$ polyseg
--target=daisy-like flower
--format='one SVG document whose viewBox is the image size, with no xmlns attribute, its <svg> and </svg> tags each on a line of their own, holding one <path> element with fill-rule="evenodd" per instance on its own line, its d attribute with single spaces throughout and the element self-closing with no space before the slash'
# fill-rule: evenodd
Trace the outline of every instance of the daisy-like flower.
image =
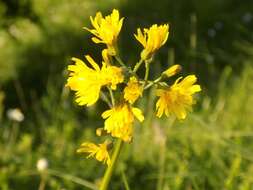
<svg viewBox="0 0 253 190">
<path fill-rule="evenodd" d="M 68 66 L 68 70 L 70 71 L 69 78 L 68 78 L 66 86 L 70 87 L 71 90 L 76 91 L 76 101 L 80 106 L 85 105 L 90 106 L 94 104 L 98 100 L 100 92 L 102 86 L 106 85 L 110 85 L 114 89 L 116 89 L 116 85 L 124 80 L 121 68 L 115 66 L 111 66 L 104 63 L 101 70 L 98 65 L 91 57 L 87 55 L 86 58 L 92 67 L 92 68 L 88 67 L 83 61 L 77 58 L 72 58 L 73 61 L 75 61 L 75 65 Z"/>
<path fill-rule="evenodd" d="M 141 123 L 144 119 L 144 117 L 141 110 L 137 108 L 133 107 L 132 107 L 127 103 L 123 103 L 118 105 L 117 105 L 111 109 L 104 112 L 103 111 L 102 117 L 107 120 L 105 120 L 104 129 L 114 137 L 116 137 L 121 139 L 126 142 L 130 142 L 132 140 L 133 128 L 134 118 L 136 117 Z"/>
<path fill-rule="evenodd" d="M 88 67 L 83 61 L 77 58 L 72 58 L 76 65 L 72 65 L 68 66 L 68 70 L 70 71 L 69 78 L 68 78 L 66 86 L 70 87 L 71 90 L 76 91 L 76 101 L 80 106 L 85 105 L 90 106 L 92 105 L 98 100 L 101 87 L 105 84 L 104 83 L 100 74 L 100 68 L 90 56 L 85 56 L 87 60 L 93 68 Z"/>
<path fill-rule="evenodd" d="M 87 158 L 92 157 L 93 157 L 97 160 L 104 163 L 105 164 L 110 165 L 111 161 L 108 151 L 108 147 L 109 143 L 110 142 L 106 141 L 104 143 L 96 145 L 96 144 L 90 142 L 86 142 L 82 143 L 80 148 L 76 151 L 79 153 L 88 153 L 88 154 Z"/>
<path fill-rule="evenodd" d="M 90 17 L 91 23 L 94 28 L 95 29 L 89 29 L 85 27 L 83 28 L 85 29 L 92 33 L 92 34 L 96 36 L 92 38 L 92 41 L 96 43 L 103 43 L 107 45 L 108 51 L 110 55 L 115 55 L 116 53 L 117 42 L 118 36 L 121 30 L 123 22 L 123 18 L 120 18 L 119 11 L 115 9 L 114 9 L 110 15 L 107 16 L 106 15 L 104 19 L 103 16 L 101 12 L 97 12 L 95 18 Z"/>
<path fill-rule="evenodd" d="M 166 116 L 170 116 L 168 115 L 173 114 L 179 119 L 185 119 L 187 112 L 191 110 L 191 107 L 195 102 L 193 98 L 193 94 L 197 92 L 201 91 L 201 89 L 200 85 L 196 85 L 195 82 L 196 84 L 197 79 L 195 75 L 189 75 L 183 79 L 181 77 L 175 81 L 175 82 L 172 86 L 167 89 L 158 89 L 157 91 L 157 95 L 159 98 L 156 104 L 157 114 L 159 118 L 165 113 Z"/>
<path fill-rule="evenodd" d="M 162 46 L 164 45 L 168 38 L 169 32 L 169 25 L 167 24 L 162 25 L 158 26 L 156 23 L 149 28 L 150 29 L 144 28 L 143 33 L 139 27 L 137 30 L 137 34 L 134 34 L 135 38 L 141 43 L 144 48 L 142 52 L 141 53 L 141 57 L 144 61 L 145 60 L 152 58 L 153 54 Z"/>
<path fill-rule="evenodd" d="M 142 95 L 143 89 L 142 85 L 140 84 L 136 78 L 136 77 L 132 76 L 134 77 L 131 77 L 129 83 L 128 81 L 127 85 L 124 90 L 124 99 L 130 103 L 132 104 Z"/>
</svg>

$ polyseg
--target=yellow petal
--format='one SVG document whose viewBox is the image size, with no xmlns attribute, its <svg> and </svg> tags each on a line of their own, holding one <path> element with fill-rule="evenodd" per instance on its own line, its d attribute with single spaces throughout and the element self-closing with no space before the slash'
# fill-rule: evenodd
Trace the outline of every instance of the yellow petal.
<svg viewBox="0 0 253 190">
<path fill-rule="evenodd" d="M 85 57 L 92 66 L 96 71 L 100 71 L 100 69 L 97 63 L 88 55 L 85 56 Z"/>
<path fill-rule="evenodd" d="M 132 108 L 133 113 L 137 119 L 141 122 L 145 121 L 144 120 L 144 117 L 141 110 L 137 108 Z"/>
</svg>

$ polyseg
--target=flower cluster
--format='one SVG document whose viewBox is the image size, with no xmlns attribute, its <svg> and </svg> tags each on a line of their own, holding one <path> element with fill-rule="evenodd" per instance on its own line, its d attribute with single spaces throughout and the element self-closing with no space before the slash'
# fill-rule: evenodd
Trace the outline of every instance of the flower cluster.
<svg viewBox="0 0 253 190">
<path fill-rule="evenodd" d="M 159 118 L 164 114 L 167 116 L 174 115 L 179 119 L 184 119 L 194 103 L 193 95 L 201 90 L 200 86 L 196 84 L 197 79 L 195 75 L 189 75 L 184 78 L 180 77 L 171 85 L 168 85 L 164 80 L 178 74 L 181 70 L 181 65 L 173 65 L 162 73 L 156 80 L 149 80 L 149 68 L 155 54 L 167 41 L 169 33 L 169 28 L 168 24 L 160 25 L 154 24 L 149 28 L 137 29 L 137 34 L 133 34 L 137 40 L 144 47 L 140 54 L 140 60 L 135 64 L 133 69 L 125 65 L 119 55 L 117 45 L 118 39 L 123 23 L 123 18 L 120 18 L 119 11 L 114 9 L 110 15 L 103 17 L 99 11 L 94 18 L 90 18 L 93 29 L 84 28 L 95 36 L 91 38 L 93 42 L 105 44 L 106 48 L 102 50 L 102 61 L 100 65 L 87 54 L 85 57 L 89 65 L 77 58 L 72 58 L 74 64 L 68 67 L 69 75 L 66 86 L 76 92 L 76 101 L 79 106 L 90 106 L 96 103 L 100 98 L 106 102 L 110 108 L 102 113 L 102 118 L 105 119 L 103 128 L 97 129 L 97 136 L 107 135 L 107 139 L 104 143 L 96 145 L 90 142 L 84 142 L 77 151 L 83 153 L 88 153 L 88 157 L 93 157 L 99 161 L 110 165 L 111 162 L 109 150 L 112 146 L 114 138 L 118 138 L 125 142 L 130 143 L 133 139 L 134 121 L 144 122 L 144 118 L 142 110 L 133 106 L 139 98 L 142 97 L 143 92 L 152 86 L 156 87 L 156 94 L 158 98 L 156 105 L 157 115 Z M 145 63 L 146 72 L 143 79 L 136 73 L 143 63 Z"/>
</svg>

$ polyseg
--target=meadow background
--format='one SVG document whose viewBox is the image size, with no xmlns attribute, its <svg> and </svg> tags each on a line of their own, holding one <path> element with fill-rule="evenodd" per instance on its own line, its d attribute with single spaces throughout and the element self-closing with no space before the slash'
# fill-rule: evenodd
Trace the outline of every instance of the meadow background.
<svg viewBox="0 0 253 190">
<path fill-rule="evenodd" d="M 168 42 L 158 53 L 152 66 L 152 74 L 154 78 L 163 70 L 173 64 L 183 65 L 183 74 L 193 73 L 197 75 L 203 90 L 197 98 L 198 102 L 191 113 L 183 123 L 172 118 L 157 120 L 154 116 L 154 90 L 151 90 L 139 104 L 146 117 L 146 121 L 142 126 L 136 125 L 133 144 L 125 146 L 111 183 L 110 190 L 125 190 L 122 180 L 125 174 L 131 190 L 253 190 L 253 19 L 253 2 L 249 0 L 162 0 L 156 1 L 148 0 L 0 0 L 0 190 L 29 190 L 40 189 L 53 190 L 71 190 L 88 189 L 98 183 L 106 167 L 92 159 L 87 159 L 82 155 L 76 154 L 76 150 L 84 140 L 99 140 L 95 136 L 95 129 L 104 123 L 100 116 L 106 105 L 101 102 L 90 108 L 78 107 L 73 100 L 73 93 L 64 87 L 67 76 L 66 68 L 72 56 L 81 57 L 88 53 L 93 55 L 96 60 L 101 60 L 100 53 L 102 47 L 94 46 L 87 31 L 83 30 L 83 26 L 90 26 L 89 16 L 101 11 L 105 14 L 110 13 L 113 8 L 117 8 L 125 18 L 119 45 L 124 60 L 130 65 L 136 62 L 141 48 L 133 36 L 137 27 L 147 27 L 154 23 L 170 23 L 170 34 Z M 19 108 L 24 115 L 24 120 L 20 122 L 13 121 L 6 115 L 11 108 Z M 36 165 L 40 158 L 45 158 L 48 162 L 48 169 L 44 174 L 38 172 Z"/>
</svg>

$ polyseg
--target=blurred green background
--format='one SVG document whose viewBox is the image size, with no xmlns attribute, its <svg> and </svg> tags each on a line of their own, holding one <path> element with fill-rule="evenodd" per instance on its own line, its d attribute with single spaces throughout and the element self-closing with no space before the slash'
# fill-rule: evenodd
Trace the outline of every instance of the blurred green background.
<svg viewBox="0 0 253 190">
<path fill-rule="evenodd" d="M 114 190 L 125 189 L 122 180 L 122 172 L 126 175 L 131 190 L 253 190 L 253 33 L 253 2 L 249 0 L 162 0 L 156 1 L 148 0 L 0 0 L 0 190 L 23 190 L 46 189 L 67 190 L 88 189 L 101 180 L 105 166 L 91 159 L 87 159 L 82 155 L 75 154 L 82 141 L 89 140 L 99 141 L 95 136 L 95 129 L 104 125 L 100 115 L 106 106 L 102 101 L 90 108 L 78 107 L 73 100 L 73 93 L 64 87 L 67 76 L 66 68 L 72 56 L 81 57 L 85 54 L 92 54 L 97 61 L 101 60 L 101 50 L 103 46 L 95 46 L 90 39 L 91 35 L 81 27 L 86 26 L 90 27 L 89 16 L 101 11 L 105 14 L 110 13 L 113 8 L 117 8 L 125 18 L 119 45 L 123 59 L 130 65 L 134 64 L 138 58 L 141 48 L 133 36 L 137 27 L 147 27 L 154 23 L 170 23 L 170 34 L 168 42 L 158 53 L 152 66 L 152 77 L 157 77 L 160 72 L 172 64 L 179 64 L 183 66 L 183 75 L 193 73 L 197 75 L 203 90 L 198 98 L 198 102 L 193 111 L 183 123 L 172 118 L 157 120 L 154 116 L 154 93 L 152 89 L 138 105 L 145 113 L 146 119 L 143 126 L 136 125 L 134 141 L 125 147 L 121 155 L 121 161 L 116 169 L 110 189 Z M 20 121 L 13 121 L 13 108 L 20 108 L 24 118 L 19 114 Z M 42 173 L 38 171 L 38 159 L 42 163 L 47 162 L 47 171 Z"/>
</svg>

